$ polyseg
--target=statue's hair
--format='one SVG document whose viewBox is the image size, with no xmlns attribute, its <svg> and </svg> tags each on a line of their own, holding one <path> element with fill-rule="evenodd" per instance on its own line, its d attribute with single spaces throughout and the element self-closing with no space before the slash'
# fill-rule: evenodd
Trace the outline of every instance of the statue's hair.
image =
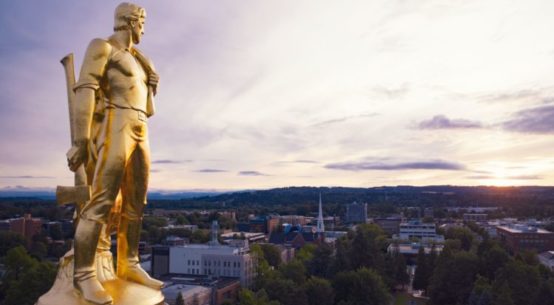
<svg viewBox="0 0 554 305">
<path fill-rule="evenodd" d="M 129 29 L 129 21 L 136 21 L 140 19 L 146 17 L 146 12 L 144 8 L 132 3 L 124 2 L 116 6 L 114 17 L 114 31 L 126 30 Z"/>
</svg>

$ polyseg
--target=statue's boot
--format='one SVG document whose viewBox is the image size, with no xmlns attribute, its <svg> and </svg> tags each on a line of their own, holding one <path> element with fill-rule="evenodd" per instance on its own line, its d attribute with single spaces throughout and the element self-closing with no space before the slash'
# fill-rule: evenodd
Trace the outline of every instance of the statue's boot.
<svg viewBox="0 0 554 305">
<path fill-rule="evenodd" d="M 102 224 L 97 222 L 81 218 L 77 226 L 74 243 L 74 277 L 73 281 L 74 287 L 85 300 L 96 305 L 104 305 L 113 304 L 113 298 L 106 292 L 101 284 L 98 280 L 96 274 L 95 255 Z"/>
<path fill-rule="evenodd" d="M 141 226 L 141 220 L 131 220 L 123 216 L 122 215 L 119 226 L 118 235 L 117 273 L 118 277 L 131 281 L 159 290 L 161 289 L 164 283 L 151 277 L 146 271 L 141 268 L 139 258 L 139 246 Z"/>
</svg>

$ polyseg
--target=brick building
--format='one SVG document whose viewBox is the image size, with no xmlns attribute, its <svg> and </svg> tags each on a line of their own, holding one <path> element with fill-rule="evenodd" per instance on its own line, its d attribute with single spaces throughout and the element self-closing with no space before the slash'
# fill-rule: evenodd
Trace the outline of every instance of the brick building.
<svg viewBox="0 0 554 305">
<path fill-rule="evenodd" d="M 554 250 L 554 233 L 546 230 L 519 224 L 507 226 L 497 226 L 497 233 L 500 239 L 512 252 L 517 253 L 523 250 L 531 250 L 541 252 Z"/>
</svg>

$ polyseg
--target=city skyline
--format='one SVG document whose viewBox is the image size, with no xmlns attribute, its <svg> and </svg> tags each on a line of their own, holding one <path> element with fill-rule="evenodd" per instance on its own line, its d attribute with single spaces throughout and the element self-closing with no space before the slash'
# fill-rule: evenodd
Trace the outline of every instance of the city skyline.
<svg viewBox="0 0 554 305">
<path fill-rule="evenodd" d="M 549 35 L 554 23 L 548 14 L 554 7 L 549 1 L 448 1 L 418 1 L 358 1 L 345 6 L 332 2 L 285 1 L 273 2 L 140 2 L 147 10 L 145 36 L 138 47 L 150 55 L 161 77 L 156 114 L 149 120 L 152 156 L 151 189 L 256 189 L 297 185 L 369 187 L 384 185 L 554 185 L 554 44 Z M 0 190 L 20 186 L 32 188 L 71 184 L 73 176 L 66 167 L 65 153 L 69 147 L 66 88 L 60 58 L 74 51 L 78 72 L 88 42 L 93 38 L 110 36 L 115 2 L 71 3 L 60 1 L 21 1 L 0 3 L 1 100 L 0 105 Z"/>
</svg>

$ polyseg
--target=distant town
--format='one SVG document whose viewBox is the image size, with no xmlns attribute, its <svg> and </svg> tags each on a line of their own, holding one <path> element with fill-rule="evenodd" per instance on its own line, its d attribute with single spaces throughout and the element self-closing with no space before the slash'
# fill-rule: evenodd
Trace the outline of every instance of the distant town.
<svg viewBox="0 0 554 305">
<path fill-rule="evenodd" d="M 553 304 L 554 296 L 554 187 L 456 187 L 452 186 L 406 187 L 373 188 L 325 188 L 303 187 L 215 194 L 205 193 L 181 198 L 152 196 L 145 213 L 141 238 L 141 266 L 154 277 L 165 282 L 163 293 L 169 305 L 255 305 L 322 305 L 379 304 L 482 305 L 505 304 L 526 305 Z M 53 285 L 59 259 L 72 247 L 74 209 L 72 205 L 60 206 L 46 196 L 0 197 L 0 298 L 3 304 L 32 304 Z M 113 237 L 112 251 L 116 256 L 117 246 Z"/>
</svg>

